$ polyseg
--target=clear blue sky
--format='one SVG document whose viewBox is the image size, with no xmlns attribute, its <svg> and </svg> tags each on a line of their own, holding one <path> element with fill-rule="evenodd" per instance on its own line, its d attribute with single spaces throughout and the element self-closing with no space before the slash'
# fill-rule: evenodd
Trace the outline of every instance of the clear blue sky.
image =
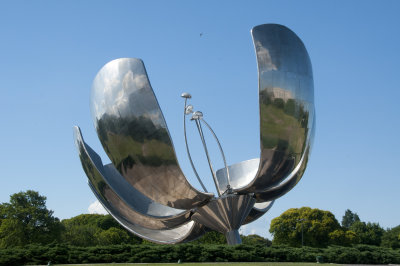
<svg viewBox="0 0 400 266">
<path fill-rule="evenodd" d="M 306 206 L 332 211 L 339 221 L 347 208 L 357 212 L 362 220 L 380 223 L 384 228 L 400 225 L 400 175 L 398 170 L 400 161 L 399 119 L 400 79 L 400 1 L 114 1 L 1 1 L 0 6 L 0 115 L 1 119 L 0 142 L 0 161 L 1 171 L 0 202 L 8 202 L 10 194 L 29 189 L 36 190 L 47 197 L 47 205 L 62 220 L 88 211 L 88 206 L 96 200 L 88 187 L 73 143 L 72 126 L 79 125 L 87 142 L 108 162 L 96 135 L 90 113 L 89 102 L 91 84 L 98 70 L 108 61 L 122 57 L 135 57 L 143 59 L 151 82 L 165 116 L 183 169 L 194 185 L 200 187 L 194 180 L 184 149 L 181 116 L 183 102 L 179 95 L 186 90 L 193 95 L 192 103 L 196 110 L 201 110 L 220 138 L 230 164 L 257 157 L 259 153 L 257 70 L 250 29 L 258 24 L 271 23 L 282 24 L 292 29 L 305 43 L 313 64 L 317 121 L 316 136 L 310 162 L 301 182 L 289 193 L 277 200 L 270 212 L 256 222 L 244 228 L 243 232 L 269 236 L 268 232 L 270 220 L 289 208 Z M 212 183 L 198 137 L 194 130 L 190 130 L 190 136 L 200 174 L 211 189 Z M 217 166 L 223 167 L 216 150 L 212 150 Z"/>
</svg>

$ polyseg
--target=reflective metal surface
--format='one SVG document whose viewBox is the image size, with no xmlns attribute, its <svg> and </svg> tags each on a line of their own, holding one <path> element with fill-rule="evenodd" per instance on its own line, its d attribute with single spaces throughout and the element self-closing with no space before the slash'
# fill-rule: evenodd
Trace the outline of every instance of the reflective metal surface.
<svg viewBox="0 0 400 266">
<path fill-rule="evenodd" d="M 227 181 L 226 179 L 227 184 L 225 192 L 222 193 L 229 192 L 229 193 L 231 192 L 230 179 L 230 175 L 228 166 L 226 160 L 224 152 L 219 140 L 215 133 L 212 129 L 210 125 L 202 118 L 200 118 L 201 122 L 202 122 L 205 124 L 212 134 L 217 143 L 223 160 L 225 168 L 226 177 Z M 217 188 L 220 193 L 220 191 L 219 183 L 217 179 L 216 173 L 213 172 L 213 176 L 216 181 L 218 184 Z"/>
<path fill-rule="evenodd" d="M 222 233 L 226 234 L 228 242 L 229 240 L 231 244 L 240 244 L 241 240 L 234 237 L 238 235 L 237 231 L 244 221 L 254 206 L 255 200 L 251 195 L 238 195 L 231 194 L 212 200 L 206 205 L 198 208 L 192 216 L 192 220 L 204 225 L 207 227 Z"/>
<path fill-rule="evenodd" d="M 171 229 L 158 230 L 150 229 L 140 226 L 120 215 L 120 213 L 110 211 L 112 205 L 97 193 L 90 181 L 88 181 L 90 187 L 97 198 L 102 205 L 113 217 L 116 220 L 129 231 L 142 238 L 156 243 L 163 244 L 173 244 L 191 241 L 198 238 L 206 232 L 206 230 L 203 225 L 191 221 L 184 224 L 179 227 Z"/>
<path fill-rule="evenodd" d="M 315 119 L 312 70 L 310 60 L 302 41 L 288 28 L 273 23 L 254 27 L 252 33 L 258 63 L 260 128 L 260 157 L 228 166 L 220 142 L 211 127 L 203 118 L 203 112 L 193 112 L 193 106 L 187 104 L 190 94 L 184 92 L 183 128 L 188 157 L 197 178 L 206 193 L 196 190 L 186 179 L 178 163 L 166 123 L 148 79 L 143 63 L 140 59 L 124 58 L 109 62 L 98 73 L 92 86 L 91 107 L 95 126 L 100 140 L 112 163 L 104 166 L 99 156 L 84 142 L 79 127 L 74 128 L 76 146 L 91 189 L 100 202 L 119 223 L 138 236 L 157 243 L 179 243 L 193 240 L 211 229 L 225 234 L 228 244 L 240 244 L 241 240 L 238 230 L 240 226 L 256 220 L 268 211 L 277 199 L 293 188 L 300 180 L 306 168 L 315 132 Z M 190 115 L 198 129 L 219 198 L 215 198 L 212 193 L 208 193 L 194 166 L 190 153 L 186 133 L 186 115 Z M 215 172 L 209 155 L 201 123 L 205 124 L 215 138 L 221 152 L 225 167 Z"/>
<path fill-rule="evenodd" d="M 304 173 L 307 165 L 312 145 L 309 143 L 307 143 L 307 148 L 301 159 L 299 163 L 289 176 L 285 180 L 285 181 L 280 184 L 276 186 L 271 187 L 264 191 L 255 194 L 257 201 L 260 202 L 268 201 L 276 199 L 282 196 L 292 189 L 300 180 Z M 314 138 L 315 130 L 315 118 L 314 120 L 314 124 L 312 128 L 311 136 L 310 141 Z"/>
<path fill-rule="evenodd" d="M 216 175 L 211 162 L 207 147 L 204 136 L 200 120 L 202 116 L 202 113 L 200 112 L 195 112 L 194 116 L 191 118 L 196 121 L 196 126 L 197 126 L 200 137 L 202 141 L 203 147 L 206 154 L 206 156 L 214 183 L 217 190 L 218 196 L 221 196 L 220 190 Z M 200 113 L 201 115 L 198 115 L 197 118 L 193 118 L 197 113 Z"/>
<path fill-rule="evenodd" d="M 254 179 L 257 173 L 258 168 L 260 160 L 256 158 L 228 166 L 229 171 L 230 175 L 231 184 L 231 188 L 235 190 L 236 189 L 244 186 L 248 180 Z M 274 201 L 263 201 L 259 197 L 258 201 L 261 201 L 260 203 L 256 203 L 250 212 L 243 224 L 249 223 L 257 219 L 266 213 L 273 205 Z M 216 173 L 221 191 L 225 190 L 227 186 L 227 173 L 225 168 L 221 168 Z"/>
<path fill-rule="evenodd" d="M 312 141 L 311 133 L 314 122 L 314 104 L 312 71 L 310 59 L 302 41 L 290 30 L 282 25 L 270 24 L 264 24 L 251 29 L 255 47 L 258 65 L 259 83 L 260 133 L 260 144 L 261 150 L 259 167 L 255 179 L 250 175 L 246 175 L 246 180 L 241 181 L 241 187 L 236 187 L 234 190 L 240 193 L 256 193 L 257 203 L 264 197 L 258 196 L 258 192 L 264 194 L 290 177 L 295 169 L 304 168 L 307 161 L 302 159 Z M 301 178 L 301 172 L 297 171 L 297 179 Z M 284 189 L 289 189 L 293 186 L 287 185 Z"/>
<path fill-rule="evenodd" d="M 124 216 L 127 220 L 133 221 L 134 223 L 150 229 L 164 229 L 179 226 L 190 220 L 190 211 L 176 209 L 162 205 L 151 200 L 129 185 L 112 165 L 107 165 L 103 167 L 100 157 L 85 143 L 78 127 L 75 127 L 75 139 L 84 171 L 87 175 L 92 186 L 101 197 L 108 201 L 111 207 L 109 209 L 112 213 L 117 212 Z"/>
<path fill-rule="evenodd" d="M 274 201 L 266 201 L 268 202 L 256 203 L 255 203 L 253 207 L 243 223 L 243 224 L 247 224 L 252 222 L 256 220 L 265 214 L 273 205 Z"/>
<path fill-rule="evenodd" d="M 193 172 L 194 172 L 197 179 L 200 184 L 205 192 L 208 192 L 207 188 L 206 188 L 201 179 L 195 167 L 191 156 L 187 139 L 186 120 L 186 115 L 193 113 L 193 106 L 191 105 L 187 105 L 187 100 L 191 98 L 191 95 L 187 93 L 184 93 L 180 96 L 184 98 L 185 98 L 184 106 L 183 123 L 184 137 L 187 155 L 191 165 Z"/>
<path fill-rule="evenodd" d="M 225 234 L 227 240 L 227 244 L 230 245 L 232 245 L 241 244 L 242 242 L 240 235 L 238 230 L 233 230 L 226 233 Z"/>
<path fill-rule="evenodd" d="M 233 190 L 236 190 L 243 187 L 249 183 L 249 180 L 253 180 L 257 173 L 259 165 L 260 160 L 257 158 L 245 161 L 244 161 L 228 166 L 229 173 L 230 177 L 230 185 Z M 228 177 L 227 172 L 225 167 L 221 169 L 217 170 L 216 174 L 220 189 L 220 194 L 227 190 L 228 182 Z"/>
<path fill-rule="evenodd" d="M 178 164 L 167 126 L 155 96 L 149 82 L 143 63 L 140 59 L 128 58 L 123 58 L 109 62 L 99 71 L 93 83 L 91 99 L 91 109 L 96 129 L 100 140 L 108 156 L 116 168 L 130 184 L 149 198 L 161 204 L 180 209 L 190 209 L 202 204 L 214 196 L 213 194 L 200 192 L 190 185 L 183 174 Z"/>
</svg>

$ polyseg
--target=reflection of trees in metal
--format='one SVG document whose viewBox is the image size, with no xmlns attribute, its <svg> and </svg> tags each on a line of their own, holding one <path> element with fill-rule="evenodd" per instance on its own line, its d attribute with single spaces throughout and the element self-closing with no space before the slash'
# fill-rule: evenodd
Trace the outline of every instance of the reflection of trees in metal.
<svg viewBox="0 0 400 266">
<path fill-rule="evenodd" d="M 274 200 L 285 194 L 297 184 L 305 171 L 315 128 L 315 116 L 313 98 L 313 82 L 311 64 L 306 50 L 302 42 L 292 31 L 280 25 L 268 24 L 255 27 L 252 32 L 257 57 L 259 78 L 260 138 L 260 157 L 231 165 L 214 172 L 208 154 L 207 156 L 219 197 L 197 190 L 188 182 L 179 166 L 167 126 L 151 86 L 143 63 L 140 59 L 124 58 L 111 61 L 100 70 L 94 81 L 92 89 L 91 109 L 99 139 L 112 163 L 104 166 L 99 156 L 84 142 L 79 129 L 75 130 L 77 144 L 83 168 L 89 179 L 89 185 L 98 199 L 116 220 L 132 232 L 143 238 L 159 243 L 177 243 L 193 240 L 208 230 L 215 230 L 224 233 L 229 244 L 236 244 L 241 242 L 238 231 L 240 225 L 252 222 L 260 217 L 272 207 Z M 206 153 L 207 149 L 200 123 L 205 123 L 219 144 L 218 139 L 209 125 L 203 120 L 201 112 L 195 112 L 192 118 L 198 127 Z M 188 114 L 186 102 L 192 97 L 188 94 L 183 94 L 185 101 L 185 114 Z M 221 145 L 219 146 L 222 155 L 225 161 Z"/>
<path fill-rule="evenodd" d="M 168 132 L 165 128 L 154 125 L 151 119 L 141 116 L 137 118 L 133 116 L 128 118 L 115 116 L 115 115 L 104 114 L 97 122 L 99 137 L 104 147 L 117 147 L 121 146 L 126 148 L 118 148 L 119 153 L 108 150 L 108 153 L 115 157 L 111 161 L 121 162 L 115 167 L 120 171 L 122 171 L 121 167 L 124 166 L 124 171 L 138 163 L 151 166 L 156 166 L 176 164 L 176 161 L 172 159 L 174 156 L 168 146 L 172 145 Z"/>
<path fill-rule="evenodd" d="M 264 89 L 260 94 L 261 112 L 263 116 L 261 120 L 262 142 L 265 148 L 286 151 L 290 154 L 301 154 L 304 146 L 308 131 L 309 112 L 303 104 L 293 99 L 276 98 Z"/>
<path fill-rule="evenodd" d="M 315 122 L 314 117 L 313 81 L 311 63 L 303 43 L 292 31 L 281 25 L 269 24 L 258 26 L 252 29 L 253 40 L 255 45 L 258 65 L 259 80 L 260 130 L 261 155 L 256 176 L 246 176 L 246 181 L 240 182 L 240 186 L 233 189 L 239 193 L 253 192 L 258 203 L 268 199 L 273 199 L 283 195 L 293 187 L 300 179 L 308 161 L 309 148 L 313 138 L 312 134 Z M 268 56 L 268 62 L 264 62 L 266 53 Z M 243 167 L 246 167 L 246 162 L 243 162 Z"/>
<path fill-rule="evenodd" d="M 199 225 L 195 225 L 193 221 L 190 221 L 190 211 L 180 210 L 161 205 L 149 199 L 127 184 L 115 169 L 110 165 L 103 166 L 101 160 L 98 156 L 83 140 L 79 128 L 75 128 L 75 138 L 83 168 L 88 177 L 88 181 L 91 188 L 96 196 L 106 209 L 112 214 L 114 218 L 129 230 L 146 239 L 161 243 L 174 243 L 174 241 L 184 241 L 189 238 L 195 237 L 198 233 L 203 233 L 204 228 Z"/>
<path fill-rule="evenodd" d="M 129 136 L 136 141 L 141 142 L 150 139 L 158 140 L 165 143 L 170 144 L 170 140 L 169 135 L 166 129 L 153 124 L 152 120 L 143 116 L 135 117 L 133 116 L 128 118 L 115 116 L 115 115 L 104 114 L 97 122 L 98 124 L 98 129 L 99 133 L 104 140 L 107 140 L 108 138 L 107 134 L 113 133 L 114 134 L 120 134 L 124 136 Z"/>
<path fill-rule="evenodd" d="M 143 62 L 139 59 L 123 58 L 109 62 L 101 69 L 93 82 L 91 99 L 92 113 L 101 143 L 114 166 L 128 183 L 152 200 L 171 207 L 181 209 L 191 209 L 213 197 L 211 193 L 203 193 L 194 188 L 186 179 L 179 166 L 165 121 L 147 76 Z"/>
</svg>

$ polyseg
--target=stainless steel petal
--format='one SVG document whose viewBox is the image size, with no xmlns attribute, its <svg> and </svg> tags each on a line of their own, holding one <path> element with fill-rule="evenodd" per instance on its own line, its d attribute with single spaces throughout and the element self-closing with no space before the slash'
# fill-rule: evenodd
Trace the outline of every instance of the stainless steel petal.
<svg viewBox="0 0 400 266">
<path fill-rule="evenodd" d="M 105 198 L 98 194 L 96 189 L 89 179 L 88 181 L 89 186 L 99 201 L 108 212 L 112 215 L 114 219 L 118 221 L 121 225 L 134 234 L 144 239 L 160 244 L 173 244 L 187 242 L 195 239 L 199 237 L 205 233 L 206 229 L 204 226 L 193 221 L 190 221 L 178 227 L 172 229 L 156 230 L 147 228 L 137 224 L 127 219 L 117 211 L 113 207 Z"/>
<path fill-rule="evenodd" d="M 131 58 L 122 58 L 107 63 L 98 73 L 93 83 L 91 101 L 91 109 L 96 129 L 101 142 L 107 154 L 116 168 L 130 184 L 149 198 L 164 205 L 180 209 L 190 209 L 203 204 L 214 196 L 210 193 L 203 193 L 195 189 L 186 179 L 179 166 L 166 123 L 149 81 L 143 62 L 139 59 Z"/>
<path fill-rule="evenodd" d="M 79 128 L 75 126 L 75 139 L 82 165 L 84 170 L 97 194 L 104 198 L 110 206 L 107 208 L 113 212 L 118 213 L 127 220 L 142 227 L 152 229 L 165 229 L 180 226 L 190 220 L 190 211 L 180 210 L 159 204 L 146 197 L 127 183 L 114 168 L 109 165 L 104 168 L 100 158 L 84 141 Z"/>
<path fill-rule="evenodd" d="M 282 25 L 270 24 L 264 24 L 251 29 L 255 47 L 258 65 L 259 85 L 260 131 L 261 157 L 257 174 L 255 178 L 249 175 L 245 176 L 246 182 L 242 179 L 241 183 L 247 183 L 242 187 L 235 190 L 240 193 L 262 192 L 283 182 L 298 165 L 310 142 L 314 113 L 313 79 L 310 59 L 302 41 L 290 30 Z"/>
<path fill-rule="evenodd" d="M 231 188 L 235 190 L 236 189 L 244 186 L 248 180 L 252 180 L 256 175 L 260 161 L 259 158 L 249 160 L 245 161 L 228 166 L 228 168 L 230 175 L 231 184 Z M 259 218 L 267 212 L 273 205 L 274 201 L 263 202 L 255 203 L 249 214 L 246 218 L 243 224 L 246 224 L 254 221 Z M 216 173 L 221 190 L 221 191 L 225 191 L 227 186 L 227 172 L 225 168 L 221 168 Z"/>
<path fill-rule="evenodd" d="M 252 222 L 256 220 L 265 214 L 273 205 L 274 201 L 269 201 L 267 202 L 255 203 L 253 207 L 243 223 L 243 224 L 247 224 Z"/>
<path fill-rule="evenodd" d="M 308 162 L 310 147 L 308 147 L 306 151 L 301 160 L 294 170 L 285 181 L 278 185 L 270 188 L 264 191 L 255 193 L 255 197 L 257 202 L 262 202 L 274 200 L 282 196 L 292 189 L 300 180 L 306 168 Z"/>
<path fill-rule="evenodd" d="M 256 158 L 244 161 L 228 166 L 228 169 L 230 177 L 230 185 L 233 190 L 239 189 L 243 187 L 249 183 L 249 180 L 253 180 L 257 173 L 259 165 L 260 159 Z M 228 181 L 228 177 L 227 173 L 226 168 L 222 168 L 217 170 L 216 174 L 221 194 L 227 190 Z"/>
</svg>

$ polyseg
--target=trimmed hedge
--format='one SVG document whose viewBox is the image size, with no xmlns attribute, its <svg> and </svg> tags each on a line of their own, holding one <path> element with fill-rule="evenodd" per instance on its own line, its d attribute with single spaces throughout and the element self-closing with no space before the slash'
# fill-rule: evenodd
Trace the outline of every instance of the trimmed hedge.
<svg viewBox="0 0 400 266">
<path fill-rule="evenodd" d="M 180 258 L 181 262 L 315 262 L 317 256 L 321 256 L 324 262 L 346 264 L 400 264 L 400 250 L 364 245 L 358 245 L 350 247 L 331 246 L 323 249 L 307 247 L 299 248 L 284 246 L 275 246 L 267 247 L 259 245 L 239 245 L 235 246 L 202 244 L 156 245 L 127 245 L 129 244 L 89 247 L 70 246 L 63 244 L 53 244 L 48 246 L 32 245 L 21 248 L 10 248 L 0 250 L 0 265 L 45 264 L 49 261 L 53 263 L 71 264 L 86 263 L 118 263 L 129 262 L 133 263 L 170 262 L 177 262 Z"/>
</svg>

